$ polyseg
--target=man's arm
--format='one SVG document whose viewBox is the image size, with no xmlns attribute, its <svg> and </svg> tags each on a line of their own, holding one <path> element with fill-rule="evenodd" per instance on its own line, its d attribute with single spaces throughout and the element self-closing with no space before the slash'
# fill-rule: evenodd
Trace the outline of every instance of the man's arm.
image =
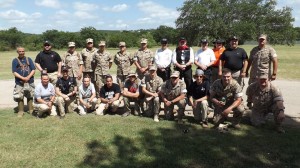
<svg viewBox="0 0 300 168">
<path fill-rule="evenodd" d="M 122 92 L 123 96 L 128 97 L 134 98 L 138 98 L 139 94 L 139 92 L 133 93 L 128 91 L 128 88 L 124 88 L 123 93 Z"/>
<path fill-rule="evenodd" d="M 241 74 L 241 78 L 242 76 L 243 78 L 247 76 L 246 75 L 248 65 L 248 61 L 246 58 L 243 62 L 243 66 Z"/>
<path fill-rule="evenodd" d="M 277 58 L 273 58 L 272 62 L 273 64 L 273 71 L 271 79 L 274 80 L 276 79 L 278 64 L 278 59 Z"/>
<path fill-rule="evenodd" d="M 242 101 L 242 98 L 240 97 L 238 97 L 231 105 L 222 112 L 222 116 L 223 115 L 227 116 L 232 110 L 240 105 Z"/>
<path fill-rule="evenodd" d="M 35 63 L 36 68 L 37 68 L 41 73 L 43 69 L 41 67 L 39 63 Z"/>
</svg>

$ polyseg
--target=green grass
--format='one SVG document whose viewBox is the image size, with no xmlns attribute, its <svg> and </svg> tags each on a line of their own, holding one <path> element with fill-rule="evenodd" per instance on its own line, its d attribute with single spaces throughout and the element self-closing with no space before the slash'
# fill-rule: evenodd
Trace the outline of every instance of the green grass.
<svg viewBox="0 0 300 168">
<path fill-rule="evenodd" d="M 44 119 L 37 119 L 27 114 L 22 118 L 17 118 L 15 113 L 10 109 L 2 109 L 0 112 L 0 130 L 1 134 L 0 143 L 0 167 L 104 167 L 108 168 L 141 167 L 232 167 L 298 167 L 300 163 L 300 151 L 298 150 L 300 147 L 300 130 L 292 127 L 286 128 L 287 134 L 279 134 L 273 131 L 272 124 L 263 129 L 254 128 L 246 125 L 242 125 L 242 130 L 231 130 L 226 134 L 219 133 L 215 130 L 211 129 L 202 129 L 199 125 L 192 123 L 193 119 L 185 119 L 185 125 L 179 125 L 172 121 L 162 121 L 155 123 L 152 119 L 148 118 L 131 116 L 124 118 L 117 115 L 96 116 L 92 114 L 82 117 L 74 113 L 68 114 L 64 120 L 49 117 Z M 183 133 L 183 129 L 189 129 L 189 133 Z"/>
<path fill-rule="evenodd" d="M 283 46 L 279 45 L 273 46 L 277 52 L 279 61 L 278 75 L 277 75 L 279 79 L 296 80 L 300 80 L 300 66 L 297 65 L 300 60 L 300 44 L 296 44 L 296 45 L 291 47 L 287 46 Z M 10 51 L 8 52 L 0 52 L 0 79 L 13 79 L 13 76 L 11 72 L 11 63 L 13 58 L 17 57 L 17 53 L 14 51 Z M 34 60 L 39 51 L 29 51 L 25 54 L 30 57 Z M 239 47 L 244 48 L 247 52 L 249 54 L 251 49 L 256 45 L 243 45 Z M 115 48 L 109 48 L 108 51 L 113 55 L 115 55 L 118 50 Z M 116 73 L 116 67 L 114 63 L 110 71 L 111 75 Z M 129 48 L 128 51 L 133 54 L 137 49 L 138 48 Z M 54 51 L 57 51 L 62 57 L 63 53 L 67 50 L 60 50 L 58 51 L 54 49 Z M 159 47 L 155 47 L 150 49 L 153 51 L 154 52 Z M 194 51 L 198 51 L 198 47 L 193 47 Z M 175 47 L 176 46 L 172 46 L 169 48 L 174 49 Z M 77 49 L 77 51 L 81 51 L 81 49 Z M 36 73 L 37 76 L 40 73 Z M 134 64 L 133 67 L 134 69 Z"/>
</svg>

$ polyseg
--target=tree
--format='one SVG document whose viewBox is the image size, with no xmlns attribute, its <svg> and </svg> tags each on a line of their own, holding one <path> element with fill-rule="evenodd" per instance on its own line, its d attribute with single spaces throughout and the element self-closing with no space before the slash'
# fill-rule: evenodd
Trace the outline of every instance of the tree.
<svg viewBox="0 0 300 168">
<path fill-rule="evenodd" d="M 268 34 L 270 42 L 274 44 L 287 44 L 289 45 L 294 43 L 296 37 L 296 33 L 292 25 L 294 19 L 291 14 L 291 7 L 285 7 L 282 9 L 276 9 L 277 0 L 187 0 L 181 8 L 179 8 L 180 14 L 176 21 L 176 25 L 182 35 L 186 37 L 194 45 L 198 43 L 201 38 L 207 38 L 212 39 L 219 38 L 228 39 L 230 36 L 235 35 L 239 37 L 242 41 L 249 40 L 256 40 L 259 34 L 263 33 Z"/>
<path fill-rule="evenodd" d="M 17 46 L 22 45 L 23 41 L 24 33 L 20 32 L 22 31 L 17 30 L 16 26 L 11 28 L 7 30 L 4 30 L 0 31 L 0 37 L 1 41 L 3 41 L 2 45 L 3 44 L 9 45 L 7 47 L 11 49 L 15 49 Z"/>
<path fill-rule="evenodd" d="M 158 43 L 160 43 L 160 40 L 163 38 L 167 38 L 169 43 L 172 44 L 177 44 L 178 38 L 178 34 L 176 30 L 176 29 L 166 26 L 162 25 L 160 26 L 153 32 L 153 36 L 154 40 Z"/>
</svg>

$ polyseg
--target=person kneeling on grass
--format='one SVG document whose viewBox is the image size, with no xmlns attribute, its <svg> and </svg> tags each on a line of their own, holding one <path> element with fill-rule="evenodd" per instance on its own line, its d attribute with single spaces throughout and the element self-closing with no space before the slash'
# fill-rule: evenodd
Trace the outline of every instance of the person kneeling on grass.
<svg viewBox="0 0 300 168">
<path fill-rule="evenodd" d="M 121 90 L 119 85 L 115 83 L 113 83 L 113 79 L 111 75 L 106 75 L 105 80 L 106 83 L 105 84 L 100 90 L 100 98 L 101 102 L 98 109 L 96 111 L 96 115 L 103 115 L 109 112 L 111 112 L 115 113 L 120 105 L 120 99 L 119 101 Z"/>
<path fill-rule="evenodd" d="M 62 69 L 62 73 L 63 77 L 58 79 L 56 85 L 56 89 L 55 87 L 57 97 L 56 98 L 56 102 L 60 113 L 60 117 L 62 120 L 65 116 L 65 113 L 73 111 L 75 103 L 77 90 L 77 83 L 75 78 L 68 75 L 68 68 L 65 66 L 63 66 Z"/>
<path fill-rule="evenodd" d="M 251 121 L 252 125 L 257 126 L 263 125 L 266 121 L 266 117 L 269 112 L 272 112 L 274 115 L 274 119 L 276 126 L 276 131 L 280 133 L 285 133 L 284 129 L 282 127 L 282 123 L 285 117 L 284 112 L 285 107 L 284 107 L 282 94 L 281 94 L 280 90 L 269 81 L 269 77 L 267 72 L 259 74 L 258 73 L 258 78 L 256 82 L 253 83 L 248 87 L 246 92 L 247 96 L 247 105 L 251 111 Z"/>
<path fill-rule="evenodd" d="M 49 82 L 49 76 L 46 74 L 42 74 L 41 77 L 41 83 L 38 84 L 35 89 L 35 94 L 34 105 L 33 103 L 34 108 L 37 112 L 37 117 L 39 118 L 44 117 L 44 115 L 48 113 L 50 116 L 50 114 L 54 116 L 57 115 L 56 108 L 54 104 L 55 98 L 55 91 L 54 86 L 50 83 Z"/>
<path fill-rule="evenodd" d="M 208 100 L 207 102 L 209 95 L 209 81 L 205 79 L 204 71 L 200 69 L 197 69 L 195 74 L 194 76 L 195 80 L 190 86 L 188 89 L 188 94 L 189 102 L 193 109 L 193 112 L 195 120 L 201 124 L 203 128 L 207 128 L 208 126 Z"/>
<path fill-rule="evenodd" d="M 88 75 L 83 78 L 83 83 L 80 85 L 79 90 L 79 105 L 78 107 L 79 111 L 79 115 L 86 115 L 87 112 L 90 112 L 95 110 L 97 102 L 96 93 L 95 88 L 93 83 L 91 83 L 91 79 Z"/>
</svg>

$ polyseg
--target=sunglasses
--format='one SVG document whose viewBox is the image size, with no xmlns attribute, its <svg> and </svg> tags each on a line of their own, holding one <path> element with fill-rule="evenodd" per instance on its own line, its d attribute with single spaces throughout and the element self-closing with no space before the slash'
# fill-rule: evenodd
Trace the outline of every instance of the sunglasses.
<svg viewBox="0 0 300 168">
<path fill-rule="evenodd" d="M 200 78 L 198 77 L 202 78 L 205 77 L 201 75 L 199 76 L 195 76 L 196 78 Z"/>
</svg>

